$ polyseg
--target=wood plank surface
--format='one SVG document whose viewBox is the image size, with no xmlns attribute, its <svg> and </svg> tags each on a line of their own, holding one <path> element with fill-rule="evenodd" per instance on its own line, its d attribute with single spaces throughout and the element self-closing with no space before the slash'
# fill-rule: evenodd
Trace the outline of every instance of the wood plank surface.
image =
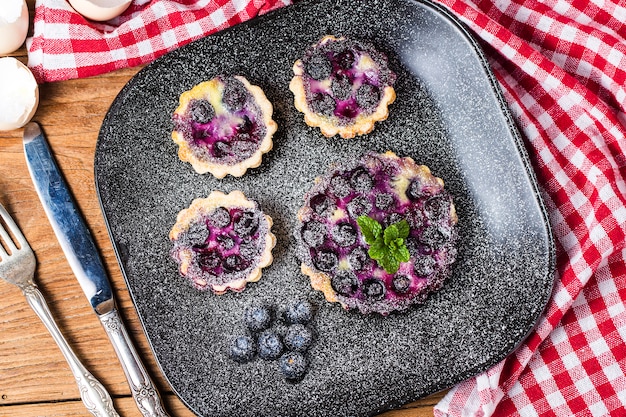
<svg viewBox="0 0 626 417">
<path fill-rule="evenodd" d="M 40 104 L 33 120 L 39 122 L 46 134 L 53 152 L 95 239 L 110 276 L 120 311 L 142 359 L 152 374 L 169 412 L 174 417 L 194 416 L 172 392 L 155 361 L 138 319 L 115 257 L 98 203 L 93 176 L 93 159 L 98 132 L 106 112 L 119 91 L 140 68 L 121 70 L 91 78 L 44 84 L 40 88 Z M 106 335 L 83 295 L 59 246 L 32 185 L 25 162 L 22 147 L 22 129 L 0 133 L 0 201 L 14 218 L 34 250 L 37 258 L 36 280 L 62 332 L 86 367 L 103 383 L 114 399 L 116 408 L 122 417 L 141 416 L 132 399 L 125 377 Z M 64 416 L 69 417 L 89 415 L 82 403 L 73 377 L 59 349 L 17 288 L 0 280 L 0 417 Z M 432 416 L 434 406 L 443 394 L 437 394 L 384 414 L 385 417 L 413 417 Z M 26 63 L 26 50 L 22 48 L 11 55 Z M 32 23 L 34 0 L 28 0 Z"/>
</svg>

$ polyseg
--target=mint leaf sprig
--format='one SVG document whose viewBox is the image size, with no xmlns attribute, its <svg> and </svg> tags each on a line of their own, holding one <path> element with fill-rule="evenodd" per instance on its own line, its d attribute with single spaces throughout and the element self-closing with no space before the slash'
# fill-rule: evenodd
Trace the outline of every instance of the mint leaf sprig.
<svg viewBox="0 0 626 417">
<path fill-rule="evenodd" d="M 368 216 L 358 216 L 357 221 L 366 242 L 369 246 L 368 255 L 373 259 L 377 261 L 378 265 L 391 274 L 395 273 L 399 269 L 400 263 L 409 261 L 410 255 L 405 243 L 405 239 L 409 236 L 410 228 L 408 222 L 404 219 L 396 223 L 390 225 L 383 230 L 382 225 L 376 220 Z"/>
</svg>

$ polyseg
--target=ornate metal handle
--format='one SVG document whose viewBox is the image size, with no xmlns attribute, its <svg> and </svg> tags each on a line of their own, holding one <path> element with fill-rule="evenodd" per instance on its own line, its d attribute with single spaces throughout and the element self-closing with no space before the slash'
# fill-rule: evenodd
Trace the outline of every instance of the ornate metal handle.
<svg viewBox="0 0 626 417">
<path fill-rule="evenodd" d="M 113 346 L 120 361 L 127 378 L 133 396 L 138 408 L 144 417 L 169 417 L 162 404 L 159 394 L 141 361 L 131 341 L 123 323 L 116 309 L 113 310 L 100 316 L 99 317 Z"/>
<path fill-rule="evenodd" d="M 20 287 L 29 304 L 39 317 L 46 327 L 59 347 L 70 367 L 80 391 L 81 398 L 88 411 L 95 417 L 120 417 L 114 408 L 112 400 L 109 394 L 104 387 L 84 366 L 79 360 L 69 345 L 56 324 L 42 294 L 35 284 L 31 283 Z"/>
</svg>

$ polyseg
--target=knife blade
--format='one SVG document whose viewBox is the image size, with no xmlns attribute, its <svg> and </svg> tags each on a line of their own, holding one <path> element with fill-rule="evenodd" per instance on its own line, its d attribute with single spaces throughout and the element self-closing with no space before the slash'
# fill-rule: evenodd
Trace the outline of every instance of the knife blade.
<svg viewBox="0 0 626 417">
<path fill-rule="evenodd" d="M 91 306 L 99 318 L 112 344 L 124 371 L 137 406 L 144 417 L 169 417 L 163 406 L 159 395 L 137 352 L 119 315 L 111 286 L 94 241 L 50 150 L 48 143 L 39 125 L 34 121 L 25 126 L 23 142 L 27 165 L 36 190 L 55 234 L 72 270 Z"/>
</svg>

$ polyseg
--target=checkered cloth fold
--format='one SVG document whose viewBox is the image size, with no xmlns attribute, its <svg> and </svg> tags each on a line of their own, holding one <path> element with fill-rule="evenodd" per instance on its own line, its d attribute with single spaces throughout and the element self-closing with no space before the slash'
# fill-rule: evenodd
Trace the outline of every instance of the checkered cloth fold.
<svg viewBox="0 0 626 417">
<path fill-rule="evenodd" d="M 507 0 L 487 1 L 440 0 L 468 26 L 482 45 L 511 110 L 522 132 L 547 207 L 557 247 L 556 285 L 546 310 L 533 332 L 515 352 L 491 369 L 454 387 L 435 408 L 435 416 L 626 416 L 626 265 L 625 261 L 626 207 L 626 127 L 626 9 L 623 4 L 608 0 Z"/>
<path fill-rule="evenodd" d="M 556 284 L 546 310 L 532 333 L 512 354 L 491 369 L 454 387 L 435 408 L 435 416 L 626 416 L 626 184 L 624 180 L 626 173 L 626 8 L 615 0 L 437 0 L 460 18 L 480 41 L 521 131 L 547 207 L 557 246 Z M 64 0 L 37 0 L 34 35 L 29 41 L 29 65 L 40 82 L 90 76 L 119 68 L 145 63 L 188 42 L 286 4 L 290 0 L 136 0 L 122 16 L 106 23 L 90 23 L 72 10 Z"/>
<path fill-rule="evenodd" d="M 73 10 L 66 0 L 36 0 L 33 37 L 27 40 L 28 56 L 28 65 L 39 83 L 92 76 L 118 69 L 148 63 L 165 53 L 197 39 L 247 20 L 258 15 L 291 3 L 291 0 L 134 0 L 129 8 L 120 16 L 109 21 L 100 23 L 88 20 Z"/>
</svg>

